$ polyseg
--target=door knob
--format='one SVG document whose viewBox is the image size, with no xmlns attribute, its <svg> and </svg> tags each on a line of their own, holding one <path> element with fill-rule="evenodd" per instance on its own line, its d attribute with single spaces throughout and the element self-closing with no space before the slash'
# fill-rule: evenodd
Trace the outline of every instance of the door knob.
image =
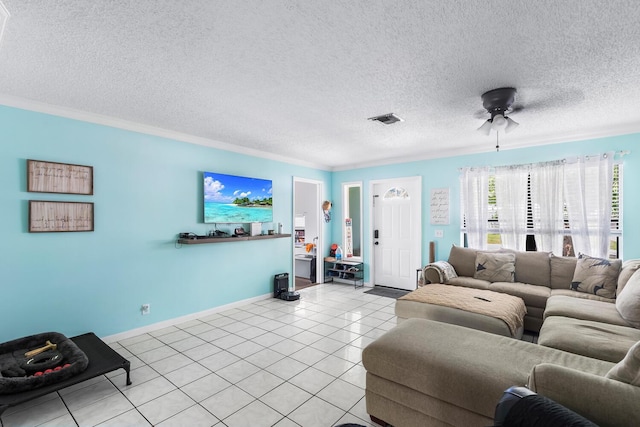
<svg viewBox="0 0 640 427">
<path fill-rule="evenodd" d="M 373 244 L 378 245 L 379 245 L 379 242 L 377 241 Z"/>
</svg>

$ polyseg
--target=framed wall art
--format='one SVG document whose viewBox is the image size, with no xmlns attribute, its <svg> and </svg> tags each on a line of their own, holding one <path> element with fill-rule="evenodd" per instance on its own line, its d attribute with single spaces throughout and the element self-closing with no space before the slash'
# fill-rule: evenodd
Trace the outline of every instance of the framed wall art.
<svg viewBox="0 0 640 427">
<path fill-rule="evenodd" d="M 89 166 L 32 160 L 27 159 L 27 192 L 34 192 L 76 194 L 89 195 L 93 195 L 93 167 Z"/>
<path fill-rule="evenodd" d="M 430 223 L 434 225 L 448 225 L 450 220 L 449 217 L 450 202 L 449 195 L 449 188 L 438 188 L 436 189 L 431 189 L 430 212 Z"/>
<path fill-rule="evenodd" d="M 33 200 L 29 200 L 29 232 L 37 233 L 40 232 L 69 232 L 94 231 L 94 203 L 77 202 L 39 201 Z"/>
</svg>

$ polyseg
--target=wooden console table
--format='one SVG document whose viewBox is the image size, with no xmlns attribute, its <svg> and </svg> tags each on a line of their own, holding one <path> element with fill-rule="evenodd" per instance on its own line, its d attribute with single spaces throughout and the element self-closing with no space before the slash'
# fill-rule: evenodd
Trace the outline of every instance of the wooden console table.
<svg viewBox="0 0 640 427">
<path fill-rule="evenodd" d="M 177 243 L 182 244 L 188 245 L 199 244 L 220 243 L 224 243 L 238 241 L 260 240 L 282 238 L 287 238 L 293 236 L 290 234 L 275 234 L 273 235 L 242 236 L 232 237 L 215 237 L 195 238 L 197 239 L 189 238 L 182 238 L 177 240 Z"/>
</svg>

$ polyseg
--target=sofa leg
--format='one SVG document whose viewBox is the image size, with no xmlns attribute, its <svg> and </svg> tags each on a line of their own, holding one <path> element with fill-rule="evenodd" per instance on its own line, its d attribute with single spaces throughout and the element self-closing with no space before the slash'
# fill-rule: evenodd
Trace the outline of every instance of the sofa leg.
<svg viewBox="0 0 640 427">
<path fill-rule="evenodd" d="M 370 420 L 376 424 L 386 427 L 392 427 L 391 425 L 380 419 L 372 415 L 370 415 Z"/>
</svg>

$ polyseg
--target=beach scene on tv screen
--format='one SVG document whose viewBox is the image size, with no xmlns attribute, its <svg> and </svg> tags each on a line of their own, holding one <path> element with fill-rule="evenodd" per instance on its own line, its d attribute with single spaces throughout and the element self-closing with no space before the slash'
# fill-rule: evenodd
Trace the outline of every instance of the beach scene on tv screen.
<svg viewBox="0 0 640 427">
<path fill-rule="evenodd" d="M 273 222 L 272 197 L 272 181 L 263 179 L 221 174 L 208 172 L 204 172 L 204 223 L 234 223 Z"/>
</svg>

